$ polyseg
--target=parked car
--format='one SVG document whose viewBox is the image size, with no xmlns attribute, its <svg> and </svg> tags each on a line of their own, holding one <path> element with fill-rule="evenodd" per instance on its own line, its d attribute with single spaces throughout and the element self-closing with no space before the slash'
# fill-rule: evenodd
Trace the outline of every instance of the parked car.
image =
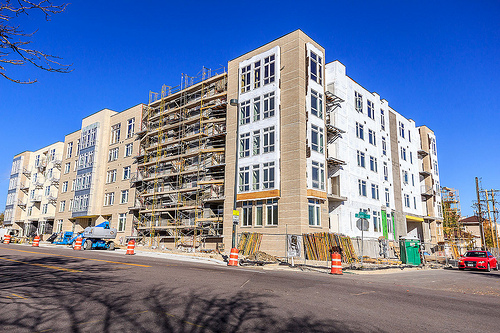
<svg viewBox="0 0 500 333">
<path fill-rule="evenodd" d="M 492 269 L 498 270 L 498 264 L 497 260 L 490 252 L 486 251 L 479 251 L 473 250 L 475 251 L 469 251 L 463 256 L 461 258 L 459 262 L 459 266 L 458 266 L 460 270 L 469 269 L 483 269 L 489 272 Z"/>
</svg>

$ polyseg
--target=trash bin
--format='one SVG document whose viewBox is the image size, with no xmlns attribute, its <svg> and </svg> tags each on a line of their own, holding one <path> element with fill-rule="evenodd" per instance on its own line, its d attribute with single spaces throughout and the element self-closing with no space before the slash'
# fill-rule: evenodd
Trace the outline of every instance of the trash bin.
<svg viewBox="0 0 500 333">
<path fill-rule="evenodd" d="M 408 238 L 410 239 L 401 238 L 400 245 L 401 260 L 403 264 L 413 265 L 417 266 L 421 264 L 421 259 L 419 250 L 420 246 L 420 240 L 418 239 Z"/>
</svg>

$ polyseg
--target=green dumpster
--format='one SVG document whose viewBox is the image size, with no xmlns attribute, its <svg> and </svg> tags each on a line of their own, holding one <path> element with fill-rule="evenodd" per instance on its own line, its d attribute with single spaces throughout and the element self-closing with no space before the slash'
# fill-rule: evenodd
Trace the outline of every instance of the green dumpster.
<svg viewBox="0 0 500 333">
<path fill-rule="evenodd" d="M 420 251 L 419 253 L 420 244 L 420 240 L 416 239 L 408 239 L 402 238 L 400 241 L 400 248 L 401 258 L 401 262 L 409 265 L 413 265 L 417 266 L 421 264 Z"/>
</svg>

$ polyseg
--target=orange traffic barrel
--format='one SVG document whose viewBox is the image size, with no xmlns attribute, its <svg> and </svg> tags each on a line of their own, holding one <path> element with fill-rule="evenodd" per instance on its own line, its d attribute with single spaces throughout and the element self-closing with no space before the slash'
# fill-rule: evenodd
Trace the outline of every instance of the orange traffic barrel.
<svg viewBox="0 0 500 333">
<path fill-rule="evenodd" d="M 72 248 L 75 250 L 81 250 L 82 248 L 82 239 L 83 238 L 79 237 L 76 239 L 75 246 Z"/>
<path fill-rule="evenodd" d="M 38 236 L 35 236 L 32 244 L 33 247 L 39 247 L 40 236 L 36 235 Z"/>
<path fill-rule="evenodd" d="M 130 240 L 128 243 L 127 248 L 126 255 L 133 255 L 135 254 L 134 250 L 135 252 L 135 242 L 134 240 Z"/>
<path fill-rule="evenodd" d="M 229 263 L 228 261 L 228 266 L 238 266 L 238 254 L 239 250 L 236 248 L 232 248 L 230 254 Z"/>
<path fill-rule="evenodd" d="M 341 260 L 341 256 L 338 252 L 334 252 L 333 254 L 332 252 L 331 263 L 331 274 L 341 275 L 343 274 L 342 269 Z"/>
<path fill-rule="evenodd" d="M 5 244 L 9 244 L 11 239 L 11 235 L 5 235 L 4 237 L 4 241 L 3 243 Z"/>
</svg>

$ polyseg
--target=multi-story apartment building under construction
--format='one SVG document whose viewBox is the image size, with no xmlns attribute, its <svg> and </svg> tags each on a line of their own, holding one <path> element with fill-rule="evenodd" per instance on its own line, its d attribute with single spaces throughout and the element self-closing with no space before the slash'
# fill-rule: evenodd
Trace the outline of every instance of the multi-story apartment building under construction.
<svg viewBox="0 0 500 333">
<path fill-rule="evenodd" d="M 139 234 L 148 238 L 153 246 L 167 245 L 195 247 L 202 243 L 212 242 L 221 243 L 223 218 L 222 213 L 225 194 L 224 187 L 227 106 L 227 74 L 225 70 L 215 71 L 204 69 L 198 77 L 183 77 L 183 85 L 176 87 L 163 86 L 161 93 L 150 93 L 150 101 L 142 116 L 142 127 L 137 137 L 140 143 L 139 153 L 136 157 L 138 170 L 132 181 L 137 192 L 136 228 Z"/>
</svg>

